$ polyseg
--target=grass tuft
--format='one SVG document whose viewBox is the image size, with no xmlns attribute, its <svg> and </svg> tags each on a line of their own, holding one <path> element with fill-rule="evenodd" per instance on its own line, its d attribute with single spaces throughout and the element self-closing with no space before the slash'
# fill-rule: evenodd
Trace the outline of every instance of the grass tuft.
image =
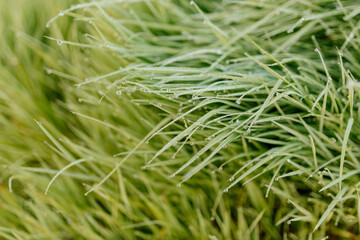
<svg viewBox="0 0 360 240">
<path fill-rule="evenodd" d="M 359 179 L 360 167 L 360 112 L 359 3 L 354 0 L 261 0 L 257 1 L 155 0 L 46 1 L 2 0 L 0 4 L 0 87 L 4 90 L 0 94 L 0 229 L 0 239 L 302 239 L 359 239 L 360 231 Z"/>
</svg>

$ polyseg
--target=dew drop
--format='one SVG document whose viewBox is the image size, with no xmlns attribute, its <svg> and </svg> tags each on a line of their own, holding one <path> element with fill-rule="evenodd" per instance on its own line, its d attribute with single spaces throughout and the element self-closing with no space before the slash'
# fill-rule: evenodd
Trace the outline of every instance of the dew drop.
<svg viewBox="0 0 360 240">
<path fill-rule="evenodd" d="M 175 186 L 180 187 L 181 187 L 181 183 L 179 183 Z"/>
<path fill-rule="evenodd" d="M 59 14 L 59 16 L 64 16 L 64 12 L 62 11 L 60 11 Z"/>
<path fill-rule="evenodd" d="M 291 220 L 287 221 L 287 224 L 290 225 L 291 224 Z"/>
<path fill-rule="evenodd" d="M 228 191 L 227 187 L 226 189 L 223 190 L 224 193 L 227 193 Z"/>
<path fill-rule="evenodd" d="M 122 91 L 118 90 L 117 92 L 116 90 L 116 95 L 121 95 L 122 93 Z"/>
<path fill-rule="evenodd" d="M 61 40 L 57 40 L 57 43 L 59 46 L 62 45 L 63 42 Z"/>
<path fill-rule="evenodd" d="M 48 28 L 50 27 L 50 24 L 48 22 L 45 27 Z"/>
<path fill-rule="evenodd" d="M 192 0 L 190 1 L 190 5 L 193 5 L 194 3 L 194 1 Z"/>
<path fill-rule="evenodd" d="M 234 179 L 234 177 L 232 177 L 228 180 L 231 181 L 235 180 Z"/>
</svg>

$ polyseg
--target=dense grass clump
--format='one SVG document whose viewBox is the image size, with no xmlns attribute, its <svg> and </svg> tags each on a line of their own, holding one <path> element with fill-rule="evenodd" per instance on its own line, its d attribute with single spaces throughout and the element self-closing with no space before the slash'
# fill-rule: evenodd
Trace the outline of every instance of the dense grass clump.
<svg viewBox="0 0 360 240">
<path fill-rule="evenodd" d="M 258 0 L 254 1 L 208 0 L 146 0 L 52 1 L 0 0 L 0 133 L 0 239 L 295 239 L 360 239 L 360 84 L 357 80 L 360 76 L 360 3 L 355 0 Z"/>
</svg>

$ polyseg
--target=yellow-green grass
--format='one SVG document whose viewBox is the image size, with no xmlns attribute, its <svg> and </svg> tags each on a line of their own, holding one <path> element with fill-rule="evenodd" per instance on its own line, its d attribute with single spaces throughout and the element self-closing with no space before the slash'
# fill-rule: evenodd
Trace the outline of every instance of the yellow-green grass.
<svg viewBox="0 0 360 240">
<path fill-rule="evenodd" d="M 360 118 L 358 78 L 360 74 L 359 53 L 360 4 L 356 1 L 318 0 L 206 1 L 160 0 L 88 1 L 0 0 L 0 164 L 0 238 L 5 239 L 351 239 L 358 239 L 359 231 Z"/>
</svg>

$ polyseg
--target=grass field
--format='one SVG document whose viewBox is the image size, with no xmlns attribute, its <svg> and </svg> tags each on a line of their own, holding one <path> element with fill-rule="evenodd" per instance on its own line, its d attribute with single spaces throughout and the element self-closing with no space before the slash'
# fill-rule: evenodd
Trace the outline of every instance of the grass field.
<svg viewBox="0 0 360 240">
<path fill-rule="evenodd" d="M 360 239 L 360 74 L 360 2 L 356 0 L 101 0 L 94 1 L 46 0 L 0 0 L 0 239 L 240 239 L 307 239 Z"/>
</svg>

